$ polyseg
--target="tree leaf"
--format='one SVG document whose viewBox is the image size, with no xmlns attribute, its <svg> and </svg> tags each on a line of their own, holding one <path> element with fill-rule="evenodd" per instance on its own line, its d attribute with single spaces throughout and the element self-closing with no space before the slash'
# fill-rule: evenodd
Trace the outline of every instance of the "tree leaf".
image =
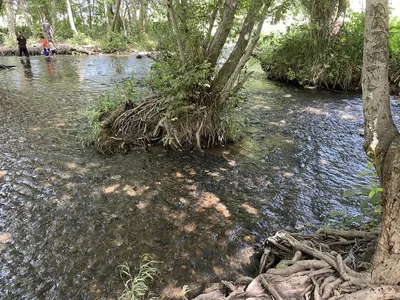
<svg viewBox="0 0 400 300">
<path fill-rule="evenodd" d="M 333 217 L 344 216 L 346 213 L 342 211 L 331 210 L 333 211 L 330 211 L 330 216 Z"/>
<path fill-rule="evenodd" d="M 354 190 L 350 189 L 348 189 L 343 192 L 343 197 L 347 198 L 351 198 L 355 196 L 355 194 Z"/>
</svg>

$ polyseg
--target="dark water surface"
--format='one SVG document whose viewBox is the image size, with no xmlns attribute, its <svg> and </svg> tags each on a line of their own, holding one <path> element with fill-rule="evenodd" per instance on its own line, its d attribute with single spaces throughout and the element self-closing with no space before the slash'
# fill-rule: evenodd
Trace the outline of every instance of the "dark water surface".
<svg viewBox="0 0 400 300">
<path fill-rule="evenodd" d="M 79 137 L 89 131 L 86 119 L 78 112 L 87 109 L 103 92 L 115 90 L 115 84 L 130 78 L 132 71 L 139 79 L 148 71 L 151 61 L 132 57 L 60 57 L 50 63 L 39 57 L 31 57 L 30 66 L 13 57 L 1 58 L 1 64 L 16 65 L 14 70 L 0 71 L 0 299 L 115 299 L 124 286 L 115 269 L 126 260 L 136 272 L 141 255 L 148 253 L 163 261 L 159 286 L 181 287 L 185 284 L 230 277 L 248 263 L 254 244 L 278 229 L 312 229 L 320 226 L 331 209 L 345 209 L 352 213 L 360 199 L 342 199 L 342 192 L 354 185 L 368 182 L 368 178 L 359 178 L 358 173 L 365 170 L 366 160 L 362 148 L 363 121 L 360 96 L 276 86 L 266 81 L 262 73 L 257 73 L 245 90 L 246 105 L 242 110 L 249 120 L 244 139 L 236 144 L 204 153 L 172 152 L 156 148 L 147 153 L 135 150 L 126 155 L 101 156 L 92 149 L 82 147 Z M 399 103 L 394 99 L 394 118 L 399 124 Z"/>
</svg>

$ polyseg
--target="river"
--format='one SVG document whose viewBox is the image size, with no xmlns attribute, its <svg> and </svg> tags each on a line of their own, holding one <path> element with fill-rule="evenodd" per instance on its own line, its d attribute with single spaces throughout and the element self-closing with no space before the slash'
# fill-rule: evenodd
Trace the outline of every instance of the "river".
<svg viewBox="0 0 400 300">
<path fill-rule="evenodd" d="M 156 147 L 147 152 L 141 150 L 106 157 L 82 145 L 81 138 L 89 132 L 89 125 L 82 113 L 104 93 L 113 91 L 133 74 L 140 79 L 150 70 L 151 60 L 132 57 L 94 56 L 60 56 L 48 63 L 42 57 L 32 57 L 29 64 L 14 57 L 2 57 L 0 63 L 7 65 L 16 65 L 15 69 L 0 72 L 0 299 L 116 299 L 124 287 L 116 268 L 126 261 L 137 272 L 141 256 L 147 252 L 162 262 L 156 292 L 169 289 L 234 277 L 248 267 L 254 246 L 278 229 L 313 230 L 324 224 L 332 209 L 355 213 L 361 198 L 348 199 L 341 197 L 344 191 L 356 185 L 368 184 L 370 179 L 357 174 L 366 170 L 366 159 L 362 149 L 363 133 L 362 105 L 360 95 L 306 89 L 275 84 L 266 80 L 258 68 L 243 93 L 245 101 L 241 114 L 246 117 L 244 137 L 240 142 L 204 152 L 175 152 Z M 392 99 L 395 123 L 399 124 L 400 107 L 398 99 Z"/>
</svg>

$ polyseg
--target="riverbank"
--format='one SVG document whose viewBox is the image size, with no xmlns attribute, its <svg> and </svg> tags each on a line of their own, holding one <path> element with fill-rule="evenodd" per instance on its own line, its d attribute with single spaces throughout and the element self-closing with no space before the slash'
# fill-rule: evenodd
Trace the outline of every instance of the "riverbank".
<svg viewBox="0 0 400 300">
<path fill-rule="evenodd" d="M 332 91 L 342 91 L 357 92 L 361 93 L 362 88 L 361 85 L 361 69 L 360 74 L 356 76 L 357 80 L 353 81 L 351 85 L 349 85 L 345 88 L 339 85 L 334 84 L 333 82 L 329 83 L 310 82 L 306 80 L 304 81 L 289 77 L 289 73 L 279 73 L 271 71 L 270 65 L 266 62 L 261 59 L 259 59 L 260 64 L 268 79 L 276 82 L 280 82 L 288 84 L 292 84 L 298 86 L 306 86 L 309 88 L 319 88 L 326 89 Z M 395 96 L 400 96 L 400 83 L 399 79 L 400 73 L 400 67 L 392 63 L 389 67 L 389 81 L 390 95 Z"/>
<path fill-rule="evenodd" d="M 64 55 L 96 55 L 101 54 L 101 50 L 95 46 L 74 46 L 66 44 L 57 44 L 57 54 Z M 4 47 L 0 47 L 0 56 L 18 56 L 19 54 L 18 47 L 6 47 L 2 46 Z M 42 55 L 42 48 L 38 45 L 34 45 L 32 46 L 28 46 L 27 48 L 30 56 Z"/>
<path fill-rule="evenodd" d="M 104 53 L 101 48 L 97 46 L 89 45 L 77 46 L 66 44 L 56 44 L 57 54 L 60 55 L 108 55 L 112 54 L 117 55 L 131 55 L 141 58 L 145 56 L 155 59 L 156 55 L 155 51 L 140 51 L 136 49 L 132 49 L 128 51 L 119 51 L 112 53 Z M 18 47 L 6 47 L 2 46 L 4 47 L 0 47 L 0 56 L 18 56 L 19 54 Z M 42 49 L 38 44 L 33 46 L 28 46 L 28 51 L 30 56 L 42 55 Z"/>
</svg>

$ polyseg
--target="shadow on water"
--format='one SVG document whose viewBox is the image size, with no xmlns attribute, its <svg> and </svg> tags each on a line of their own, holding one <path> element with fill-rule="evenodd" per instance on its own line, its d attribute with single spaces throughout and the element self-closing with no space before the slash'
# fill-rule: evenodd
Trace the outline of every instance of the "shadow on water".
<svg viewBox="0 0 400 300">
<path fill-rule="evenodd" d="M 0 299 L 103 299 L 116 298 L 124 286 L 114 268 L 125 260 L 137 271 L 141 254 L 150 253 L 163 262 L 160 286 L 170 287 L 233 276 L 249 263 L 253 245 L 278 229 L 313 229 L 319 226 L 331 209 L 346 209 L 351 212 L 357 205 L 357 199 L 345 200 L 340 197 L 345 189 L 367 180 L 358 177 L 357 173 L 364 170 L 366 162 L 362 149 L 362 108 L 359 96 L 307 90 L 270 84 L 259 71 L 243 92 L 248 100 L 242 110 L 249 120 L 244 139 L 233 145 L 201 153 L 171 152 L 156 147 L 147 153 L 135 151 L 128 154 L 102 157 L 92 149 L 84 149 L 77 138 L 89 130 L 85 120 L 78 112 L 87 108 L 100 94 L 115 89 L 115 84 L 130 78 L 133 72 L 138 79 L 148 72 L 151 61 L 125 57 L 59 57 L 49 62 L 39 57 L 31 57 L 29 66 L 24 62 L 18 63 L 17 58 L 3 58 L 8 63 L 17 65 L 15 70 L 0 73 L 0 244 Z M 399 105 L 393 100 L 395 121 L 399 122 Z"/>
</svg>

